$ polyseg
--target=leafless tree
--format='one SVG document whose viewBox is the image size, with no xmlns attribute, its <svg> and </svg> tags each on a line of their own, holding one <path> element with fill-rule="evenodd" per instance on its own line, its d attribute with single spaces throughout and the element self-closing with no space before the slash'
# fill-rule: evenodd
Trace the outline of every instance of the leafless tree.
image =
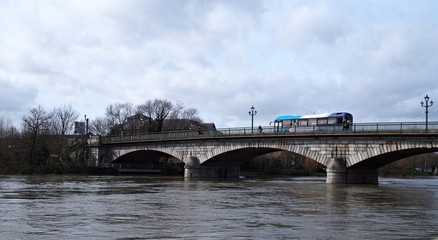
<svg viewBox="0 0 438 240">
<path fill-rule="evenodd" d="M 110 129 L 108 121 L 109 120 L 102 117 L 99 117 L 91 121 L 90 130 L 93 133 L 97 135 L 105 136 L 109 134 L 110 133 Z"/>
<path fill-rule="evenodd" d="M 64 105 L 54 108 L 50 113 L 50 127 L 51 133 L 46 140 L 46 148 L 50 156 L 46 159 L 46 163 L 59 171 L 61 171 L 71 163 L 71 156 L 72 152 L 78 149 L 76 141 L 75 143 L 69 142 L 67 135 L 72 134 L 74 131 L 75 122 L 79 117 L 79 113 L 70 105 Z"/>
<path fill-rule="evenodd" d="M 202 119 L 199 117 L 198 110 L 193 108 L 189 108 L 185 110 L 184 110 L 179 117 L 181 119 L 188 119 L 193 121 L 202 122 Z"/>
<path fill-rule="evenodd" d="M 179 102 L 175 103 L 172 103 L 172 110 L 167 118 L 170 119 L 181 119 L 182 114 L 184 111 L 184 107 L 183 103 Z"/>
<path fill-rule="evenodd" d="M 75 122 L 79 117 L 79 113 L 75 110 L 73 109 L 71 105 L 63 105 L 63 106 L 56 108 L 53 109 L 51 115 L 52 115 L 51 122 L 52 127 L 55 134 L 58 135 L 62 135 L 71 134 L 74 130 L 74 126 Z"/>
<path fill-rule="evenodd" d="M 48 133 L 49 129 L 49 123 L 51 118 L 50 114 L 40 106 L 34 107 L 29 109 L 29 113 L 23 117 L 23 128 L 24 134 L 28 137 L 30 141 L 30 145 L 29 160 L 34 162 L 35 158 L 35 149 L 39 135 L 44 133 Z"/>
<path fill-rule="evenodd" d="M 162 131 L 163 127 L 163 123 L 165 119 L 175 111 L 174 105 L 170 101 L 166 100 L 159 99 L 155 99 L 153 100 L 149 100 L 145 103 L 140 105 L 137 107 L 138 113 L 142 114 L 148 117 L 149 121 L 149 130 L 152 131 L 158 131 L 158 132 Z M 153 122 L 151 121 L 154 120 Z"/>
<path fill-rule="evenodd" d="M 202 122 L 198 115 L 197 110 L 192 108 L 185 109 L 183 103 L 173 103 L 167 100 L 159 99 L 155 99 L 153 100 L 149 100 L 142 104 L 137 107 L 137 113 L 147 116 L 149 131 L 157 131 L 159 132 L 163 130 L 164 121 L 167 119 L 172 120 L 192 120 Z"/>
<path fill-rule="evenodd" d="M 123 135 L 124 131 L 124 125 L 126 122 L 128 117 L 134 114 L 134 110 L 133 105 L 132 103 L 116 103 L 109 105 L 106 109 L 106 116 L 108 120 L 108 122 L 111 128 L 118 128 L 121 135 Z"/>
<path fill-rule="evenodd" d="M 10 118 L 6 116 L 0 115 L 0 172 L 17 172 L 23 164 L 25 157 L 21 155 L 20 148 L 20 142 L 21 138 L 19 137 L 19 133 L 16 128 L 12 124 Z"/>
<path fill-rule="evenodd" d="M 22 118 L 23 122 L 23 130 L 25 133 L 29 133 L 33 135 L 37 135 L 43 133 L 47 133 L 50 128 L 49 127 L 49 121 L 51 118 L 51 116 L 45 109 L 44 110 L 40 104 L 39 106 L 35 107 L 29 109 L 29 113 Z"/>
<path fill-rule="evenodd" d="M 3 138 L 8 137 L 12 135 L 17 132 L 17 129 L 13 126 L 11 121 L 8 117 L 0 115 L 0 139 Z"/>
</svg>

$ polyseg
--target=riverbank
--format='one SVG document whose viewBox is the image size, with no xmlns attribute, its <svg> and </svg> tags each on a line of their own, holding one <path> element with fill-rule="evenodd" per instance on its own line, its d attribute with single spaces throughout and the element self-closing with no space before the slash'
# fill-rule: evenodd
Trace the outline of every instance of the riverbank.
<svg viewBox="0 0 438 240">
<path fill-rule="evenodd" d="M 0 168 L 0 174 L 5 175 L 26 174 L 24 175 L 47 174 L 78 174 L 101 175 L 116 175 L 120 173 L 117 170 L 112 168 L 94 167 L 70 166 L 65 166 L 61 167 L 57 166 L 35 165 L 19 168 L 13 166 L 9 166 L 1 165 Z"/>
</svg>

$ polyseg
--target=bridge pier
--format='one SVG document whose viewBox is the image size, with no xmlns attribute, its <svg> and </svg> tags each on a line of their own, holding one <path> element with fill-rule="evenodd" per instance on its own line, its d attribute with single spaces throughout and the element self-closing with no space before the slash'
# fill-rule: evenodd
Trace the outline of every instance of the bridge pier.
<svg viewBox="0 0 438 240">
<path fill-rule="evenodd" d="M 328 165 L 327 166 L 326 172 L 327 174 L 326 179 L 326 183 L 333 184 L 343 184 L 347 183 L 347 170 L 346 165 L 343 159 L 341 158 L 332 158 Z"/>
<path fill-rule="evenodd" d="M 185 165 L 185 169 L 184 174 L 185 179 L 238 179 L 240 175 L 240 166 L 204 166 L 200 165 L 198 157 L 190 157 L 188 161 Z"/>
<path fill-rule="evenodd" d="M 328 165 L 326 171 L 327 175 L 326 179 L 326 183 L 333 184 L 378 184 L 378 173 L 377 169 L 351 169 L 346 167 L 345 161 L 341 158 L 333 158 Z"/>
</svg>

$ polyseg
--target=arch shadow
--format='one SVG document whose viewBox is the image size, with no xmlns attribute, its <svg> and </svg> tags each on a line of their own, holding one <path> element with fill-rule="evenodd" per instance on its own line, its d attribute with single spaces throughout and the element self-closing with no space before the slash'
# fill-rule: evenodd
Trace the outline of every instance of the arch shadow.
<svg viewBox="0 0 438 240">
<path fill-rule="evenodd" d="M 279 151 L 284 151 L 283 149 L 267 148 L 258 148 L 249 147 L 233 150 L 219 154 L 205 161 L 200 165 L 205 166 L 214 166 L 218 165 L 235 166 L 239 166 L 244 162 L 254 158 L 265 154 L 274 152 Z"/>
<path fill-rule="evenodd" d="M 184 162 L 177 158 L 167 153 L 162 152 L 153 150 L 138 150 L 131 152 L 127 153 L 117 158 L 111 162 L 121 173 L 169 173 L 182 174 L 184 167 Z"/>
<path fill-rule="evenodd" d="M 413 149 L 407 149 L 395 151 L 390 152 L 375 156 L 362 161 L 355 164 L 349 167 L 351 169 L 378 169 L 386 165 L 400 160 L 409 157 L 422 154 L 436 152 L 438 151 L 438 148 L 415 148 Z"/>
</svg>

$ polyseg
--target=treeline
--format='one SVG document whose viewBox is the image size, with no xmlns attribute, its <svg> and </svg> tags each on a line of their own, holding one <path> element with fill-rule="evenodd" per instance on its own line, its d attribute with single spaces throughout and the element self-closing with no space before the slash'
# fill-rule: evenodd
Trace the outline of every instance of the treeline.
<svg viewBox="0 0 438 240">
<path fill-rule="evenodd" d="M 149 100 L 142 104 L 134 105 L 131 103 L 115 103 L 108 106 L 107 105 L 105 117 L 99 117 L 91 121 L 90 130 L 93 134 L 104 136 L 108 135 L 123 134 L 134 131 L 141 131 L 138 133 L 153 132 L 162 132 L 166 122 L 176 129 L 178 120 L 183 120 L 187 123 L 194 123 L 193 127 L 202 123 L 197 110 L 193 108 L 188 108 L 186 109 L 182 103 L 174 103 L 168 100 L 156 99 L 153 100 Z"/>
<path fill-rule="evenodd" d="M 101 116 L 91 120 L 85 119 L 70 105 L 64 105 L 48 110 L 40 105 L 29 109 L 21 118 L 21 128 L 17 129 L 8 117 L 0 115 L 0 173 L 61 173 L 82 171 L 87 168 L 85 144 L 87 134 L 104 136 L 112 134 L 124 134 L 128 131 L 147 132 L 162 132 L 166 122 L 181 120 L 185 122 L 201 124 L 202 120 L 198 117 L 198 110 L 191 108 L 185 108 L 183 104 L 161 99 L 154 99 L 138 105 L 130 103 L 113 103 L 106 107 L 105 116 Z M 85 132 L 80 130 L 81 123 L 86 124 Z"/>
</svg>

